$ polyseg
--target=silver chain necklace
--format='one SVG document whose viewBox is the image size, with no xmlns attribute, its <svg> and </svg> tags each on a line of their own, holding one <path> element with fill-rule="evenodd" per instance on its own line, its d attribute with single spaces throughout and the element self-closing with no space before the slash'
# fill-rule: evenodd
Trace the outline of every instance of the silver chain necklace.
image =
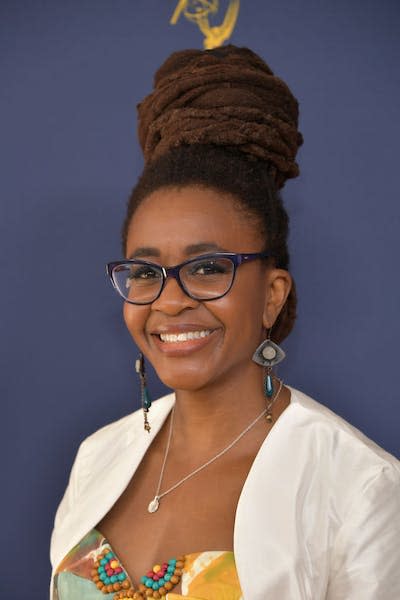
<svg viewBox="0 0 400 600">
<path fill-rule="evenodd" d="M 218 459 L 231 449 L 247 432 L 251 430 L 254 425 L 269 411 L 277 399 L 283 387 L 283 382 L 280 380 L 280 385 L 274 397 L 267 407 L 227 446 L 213 457 L 177 482 L 161 494 L 160 491 L 163 477 L 171 442 L 173 427 L 174 413 L 175 405 L 172 409 L 167 444 L 162 465 L 156 493 L 154 497 L 150 502 L 148 506 L 148 512 L 153 513 L 157 511 L 159 507 L 161 498 L 162 498 L 174 490 L 182 484 Z"/>
</svg>

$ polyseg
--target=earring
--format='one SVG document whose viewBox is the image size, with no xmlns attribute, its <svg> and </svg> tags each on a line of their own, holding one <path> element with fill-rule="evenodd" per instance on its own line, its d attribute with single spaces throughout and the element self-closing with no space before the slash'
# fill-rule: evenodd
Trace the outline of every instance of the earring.
<svg viewBox="0 0 400 600">
<path fill-rule="evenodd" d="M 269 330 L 268 338 L 261 343 L 256 350 L 252 358 L 253 361 L 265 368 L 264 389 L 264 393 L 267 398 L 271 399 L 274 393 L 274 387 L 271 372 L 272 374 L 272 368 L 279 363 L 285 358 L 285 352 L 275 343 L 270 338 L 270 332 Z M 269 411 L 267 411 L 267 420 L 271 421 L 272 417 Z M 271 408 L 272 404 L 271 402 L 268 407 Z"/>
<path fill-rule="evenodd" d="M 151 428 L 148 419 L 148 413 L 152 403 L 148 392 L 144 356 L 140 352 L 139 357 L 136 361 L 135 365 L 135 369 L 138 374 L 140 379 L 141 399 L 144 421 L 144 430 L 150 432 Z"/>
</svg>

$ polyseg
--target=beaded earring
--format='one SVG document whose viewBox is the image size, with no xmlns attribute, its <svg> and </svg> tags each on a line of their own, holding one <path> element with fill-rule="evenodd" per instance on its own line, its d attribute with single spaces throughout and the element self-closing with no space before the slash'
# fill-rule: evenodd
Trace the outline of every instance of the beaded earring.
<svg viewBox="0 0 400 600">
<path fill-rule="evenodd" d="M 152 403 L 148 392 L 146 375 L 144 355 L 140 352 L 139 357 L 136 361 L 135 365 L 135 369 L 138 374 L 140 379 L 141 399 L 144 421 L 144 429 L 149 433 L 151 429 L 148 419 L 148 414 Z"/>
<path fill-rule="evenodd" d="M 272 368 L 279 363 L 285 358 L 285 352 L 275 343 L 270 338 L 270 330 L 267 339 L 260 344 L 253 355 L 252 360 L 265 368 L 264 387 L 264 394 L 270 401 L 274 394 L 274 386 L 272 376 Z M 266 418 L 270 423 L 272 420 L 272 416 L 270 410 L 272 406 L 272 402 L 270 402 L 267 408 L 267 413 Z"/>
</svg>

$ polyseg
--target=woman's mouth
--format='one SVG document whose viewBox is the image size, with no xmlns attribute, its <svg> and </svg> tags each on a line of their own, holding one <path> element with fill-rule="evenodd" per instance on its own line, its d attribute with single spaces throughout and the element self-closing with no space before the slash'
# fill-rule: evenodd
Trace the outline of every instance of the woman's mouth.
<svg viewBox="0 0 400 600">
<path fill-rule="evenodd" d="M 152 339 L 159 350 L 164 354 L 171 356 L 182 356 L 201 349 L 213 340 L 218 329 L 197 329 L 195 330 L 181 331 L 155 332 L 152 335 Z"/>
<path fill-rule="evenodd" d="M 211 334 L 211 330 L 201 330 L 197 331 L 193 331 L 174 333 L 160 333 L 159 336 L 160 340 L 165 343 L 171 343 L 184 342 L 190 340 L 194 340 L 204 338 Z"/>
</svg>

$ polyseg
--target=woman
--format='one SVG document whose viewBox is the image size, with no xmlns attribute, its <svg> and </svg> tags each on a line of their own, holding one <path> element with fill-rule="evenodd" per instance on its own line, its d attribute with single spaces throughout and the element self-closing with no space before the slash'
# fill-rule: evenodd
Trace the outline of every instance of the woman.
<svg viewBox="0 0 400 600">
<path fill-rule="evenodd" d="M 84 441 L 77 456 L 66 493 L 57 513 L 52 541 L 53 600 L 115 598 L 265 599 L 392 600 L 400 596 L 400 515 L 398 462 L 336 415 L 302 393 L 284 385 L 271 370 L 285 356 L 278 345 L 289 333 L 295 320 L 296 294 L 288 268 L 287 235 L 289 222 L 277 190 L 299 172 L 294 158 L 302 139 L 297 130 L 297 102 L 285 84 L 251 51 L 230 46 L 212 51 L 186 51 L 173 54 L 156 74 L 154 91 L 139 107 L 139 135 L 147 163 L 131 197 L 123 230 L 124 260 L 107 265 L 114 285 L 124 300 L 124 320 L 142 354 L 136 366 L 142 383 L 143 421 L 142 410 L 106 427 Z M 147 391 L 143 355 L 153 364 L 159 378 L 176 392 L 151 404 Z"/>
</svg>

